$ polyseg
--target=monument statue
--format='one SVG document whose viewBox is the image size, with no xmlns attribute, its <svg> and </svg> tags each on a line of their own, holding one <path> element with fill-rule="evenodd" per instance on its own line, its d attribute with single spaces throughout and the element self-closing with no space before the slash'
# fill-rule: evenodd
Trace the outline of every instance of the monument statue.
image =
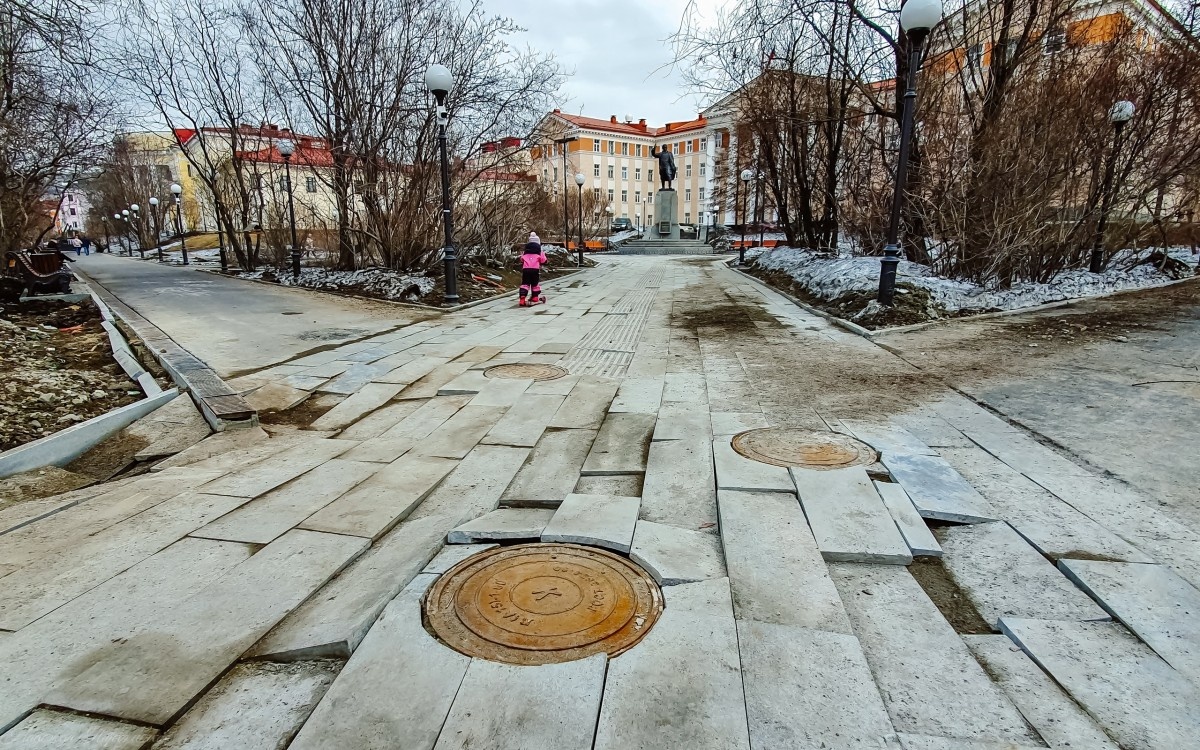
<svg viewBox="0 0 1200 750">
<path fill-rule="evenodd" d="M 656 151 L 654 146 L 651 149 L 651 156 L 658 159 L 661 184 L 661 190 L 673 190 L 672 184 L 677 172 L 675 162 L 669 145 L 665 145 L 662 150 Z"/>
</svg>

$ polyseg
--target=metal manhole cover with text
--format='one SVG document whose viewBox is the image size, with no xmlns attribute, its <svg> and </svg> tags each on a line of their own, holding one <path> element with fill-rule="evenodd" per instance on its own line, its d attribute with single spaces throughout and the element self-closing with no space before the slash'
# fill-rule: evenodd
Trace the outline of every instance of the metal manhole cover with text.
<svg viewBox="0 0 1200 750">
<path fill-rule="evenodd" d="M 878 459 L 878 454 L 868 445 L 851 437 L 831 432 L 820 432 L 794 428 L 772 427 L 745 431 L 734 436 L 732 446 L 740 454 L 753 460 L 778 466 L 824 470 L 874 464 Z"/>
<path fill-rule="evenodd" d="M 427 625 L 444 643 L 467 655 L 514 664 L 533 665 L 570 661 L 601 653 L 614 656 L 632 647 L 647 633 L 663 610 L 661 590 L 647 573 L 618 555 L 603 550 L 571 544 L 529 544 L 494 549 L 466 559 L 442 575 L 425 595 L 424 612 Z"/>
<path fill-rule="evenodd" d="M 541 381 L 560 378 L 568 374 L 567 370 L 556 365 L 533 363 L 508 363 L 493 366 L 484 370 L 484 375 L 489 378 L 526 379 Z"/>
</svg>

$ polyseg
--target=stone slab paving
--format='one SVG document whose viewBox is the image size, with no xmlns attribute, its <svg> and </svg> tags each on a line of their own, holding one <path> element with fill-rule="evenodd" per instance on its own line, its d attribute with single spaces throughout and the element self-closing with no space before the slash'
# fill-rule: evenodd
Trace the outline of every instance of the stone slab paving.
<svg viewBox="0 0 1200 750">
<path fill-rule="evenodd" d="M 908 495 L 900 485 L 895 483 L 877 481 L 873 484 L 914 557 L 942 557 L 942 551 L 938 541 L 916 509 Z"/>
<path fill-rule="evenodd" d="M 591 750 L 598 716 L 608 660 L 606 655 L 598 654 L 588 658 L 559 664 L 525 667 L 472 659 L 438 739 L 435 750 L 475 750 L 482 747 L 500 750 L 525 750 L 529 748 L 554 748 L 558 750 Z"/>
<path fill-rule="evenodd" d="M 983 521 L 996 520 L 996 514 L 987 501 L 939 456 L 893 452 L 884 452 L 881 459 L 895 480 L 903 487 L 922 516 L 931 519 L 963 523 L 975 523 Z"/>
<path fill-rule="evenodd" d="M 721 538 L 737 619 L 794 626 L 843 634 L 851 634 L 850 624 L 838 593 L 795 496 L 781 493 L 755 493 L 724 491 L 719 494 Z"/>
<path fill-rule="evenodd" d="M 970 635 L 962 637 L 970 650 L 1051 748 L 1087 748 L 1091 750 L 1118 750 L 1118 746 L 1110 739 L 1088 714 L 1006 636 L 1002 635 Z"/>
<path fill-rule="evenodd" d="M 751 748 L 836 748 L 848 750 L 877 750 L 894 731 L 858 641 L 854 636 L 789 625 L 766 623 L 738 618 L 737 631 Z"/>
<path fill-rule="evenodd" d="M 46 700 L 53 705 L 157 725 L 167 724 L 184 711 L 221 673 L 269 629 L 364 550 L 368 543 L 355 537 L 293 530 L 268 546 L 218 580 L 169 611 L 152 620 L 102 654 L 97 654 L 88 668 L 55 689 Z"/>
<path fill-rule="evenodd" d="M 770 423 L 762 412 L 758 411 L 748 412 L 723 412 L 714 410 L 710 414 L 712 432 L 715 437 L 730 437 L 741 432 L 769 427 Z"/>
<path fill-rule="evenodd" d="M 648 414 L 656 414 L 660 407 L 664 385 L 664 380 L 660 378 L 626 378 L 621 384 L 609 410 L 612 413 L 630 412 Z"/>
<path fill-rule="evenodd" d="M 527 389 L 535 381 L 528 379 L 516 379 L 492 378 L 476 395 L 469 404 L 476 406 L 497 406 L 510 407 L 518 403 Z"/>
<path fill-rule="evenodd" d="M 74 675 L 90 654 L 100 653 L 127 635 L 133 627 L 172 608 L 249 558 L 253 550 L 249 545 L 198 539 L 184 539 L 93 588 L 30 625 L 0 640 L 0 656 L 5 666 L 4 678 L 0 680 L 0 733 L 18 721 L 41 702 L 55 684 Z"/>
<path fill-rule="evenodd" d="M 298 478 L 246 504 L 193 532 L 192 536 L 260 544 L 269 543 L 380 470 L 380 464 L 332 459 Z"/>
<path fill-rule="evenodd" d="M 794 468 L 789 469 L 802 506 L 824 560 L 834 561 L 880 563 L 907 565 L 912 562 L 912 555 L 900 532 L 866 472 L 861 466 L 822 471 Z"/>
<path fill-rule="evenodd" d="M 630 555 L 631 559 L 647 570 L 661 586 L 668 586 L 725 577 L 726 573 L 720 547 L 720 541 L 715 535 L 646 521 L 639 521 L 635 529 Z"/>
<path fill-rule="evenodd" d="M 474 395 L 485 389 L 492 383 L 491 379 L 487 378 L 481 370 L 468 370 L 443 385 L 438 389 L 437 395 L 445 396 L 450 395 Z"/>
<path fill-rule="evenodd" d="M 853 420 L 841 420 L 840 423 L 850 435 L 866 443 L 880 453 L 891 452 L 920 455 L 939 455 L 936 451 L 906 429 L 896 425 L 883 425 Z"/>
<path fill-rule="evenodd" d="M 706 404 L 690 402 L 664 402 L 658 414 L 653 433 L 653 441 L 689 439 L 693 440 L 703 438 L 711 441 L 712 433 L 710 416 Z"/>
<path fill-rule="evenodd" d="M 533 447 L 541 437 L 550 421 L 564 401 L 566 395 L 546 394 L 533 394 L 527 392 L 488 432 L 481 442 L 491 444 Z"/>
<path fill-rule="evenodd" d="M 715 439 L 712 445 L 718 490 L 753 491 L 768 491 L 794 493 L 795 487 L 787 469 L 747 459 L 736 452 L 729 441 L 724 439 Z"/>
<path fill-rule="evenodd" d="M 542 542 L 564 542 L 597 546 L 626 554 L 630 552 L 641 503 L 641 498 L 605 495 L 572 494 L 567 496 L 546 525 L 541 535 Z"/>
<path fill-rule="evenodd" d="M 902 733 L 896 736 L 903 750 L 1040 750 L 1043 746 L 1039 744 L 1016 744 L 1007 742 L 963 740 L 953 738 L 911 734 Z"/>
<path fill-rule="evenodd" d="M 1003 521 L 942 529 L 939 535 L 943 552 L 943 566 L 988 624 L 996 628 L 1000 617 L 1014 617 L 1090 621 L 1105 621 L 1109 615 Z"/>
<path fill-rule="evenodd" d="M 126 724 L 97 717 L 82 716 L 58 711 L 38 710 L 12 729 L 0 736 L 0 750 L 144 750 L 157 734 L 156 730 L 148 727 Z"/>
<path fill-rule="evenodd" d="M 332 439 L 314 439 L 301 442 L 287 452 L 287 461 L 275 461 L 266 459 L 202 486 L 202 491 L 207 494 L 237 496 L 247 498 L 255 498 L 356 447 L 358 443 L 351 441 Z"/>
<path fill-rule="evenodd" d="M 405 454 L 456 414 L 470 400 L 470 396 L 453 396 L 455 397 L 429 399 L 402 420 L 376 437 L 363 441 L 343 456 L 350 460 L 390 463 Z"/>
<path fill-rule="evenodd" d="M 411 449 L 410 454 L 460 459 L 466 456 L 483 438 L 508 411 L 508 407 L 474 405 L 473 401 L 461 409 Z"/>
<path fill-rule="evenodd" d="M 545 432 L 501 498 L 502 505 L 556 508 L 565 497 L 573 491 L 580 476 L 583 464 L 596 437 L 596 430 L 564 429 Z"/>
<path fill-rule="evenodd" d="M 365 441 L 379 436 L 402 421 L 428 401 L 424 400 L 407 400 L 403 401 L 394 401 L 382 407 L 342 430 L 336 435 L 339 439 L 359 441 Z"/>
<path fill-rule="evenodd" d="M 830 569 L 892 721 L 898 732 L 985 741 L 1036 744 L 1037 740 L 1012 702 L 981 668 L 961 640 L 906 568 L 901 566 L 834 563 Z"/>
<path fill-rule="evenodd" d="M 408 385 L 395 397 L 400 400 L 411 399 L 426 399 L 436 397 L 442 387 L 467 371 L 472 364 L 468 362 L 448 362 L 447 364 L 438 366 L 427 374 Z"/>
<path fill-rule="evenodd" d="M 406 386 L 414 383 L 441 367 L 447 364 L 450 360 L 444 357 L 419 356 L 406 362 L 376 378 L 374 382 L 401 384 Z"/>
<path fill-rule="evenodd" d="M 609 379 L 583 376 L 571 390 L 568 396 L 549 423 L 548 427 L 567 429 L 599 429 L 617 392 L 617 383 Z"/>
<path fill-rule="evenodd" d="M 1114 623 L 1092 623 L 1006 618 L 1001 621 L 1002 630 L 1079 703 L 1119 745 L 1127 750 L 1167 750 L 1200 746 L 1200 690 L 1119 625 Z"/>
<path fill-rule="evenodd" d="M 419 575 L 391 602 L 334 682 L 290 746 L 290 750 L 375 750 L 394 747 L 416 750 L 433 748 L 472 659 L 438 643 L 421 625 L 420 599 L 436 576 Z"/>
<path fill-rule="evenodd" d="M 644 484 L 641 492 L 642 500 L 641 517 L 646 520 L 697 530 L 714 526 L 717 520 L 716 483 L 711 444 L 707 437 L 700 436 L 686 439 L 655 441 L 651 443 L 648 454 Z"/>
<path fill-rule="evenodd" d="M 556 510 L 537 508 L 502 508 L 451 529 L 447 535 L 447 542 L 451 544 L 467 544 L 482 541 L 507 541 L 524 540 L 529 541 L 539 539 L 547 525 L 555 514 Z"/>
<path fill-rule="evenodd" d="M 246 402 L 261 414 L 276 411 L 284 411 L 290 409 L 308 399 L 313 389 L 301 389 L 282 383 L 267 383 L 244 395 Z"/>
<path fill-rule="evenodd" d="M 227 750 L 234 747 L 252 750 L 286 747 L 335 678 L 342 665 L 339 661 L 323 660 L 283 664 L 261 661 L 238 664 L 226 674 L 153 746 L 152 750 Z"/>
<path fill-rule="evenodd" d="M 459 563 L 471 557 L 499 546 L 498 544 L 482 543 L 478 544 L 457 544 L 445 546 L 421 572 L 428 574 L 441 575 Z"/>
<path fill-rule="evenodd" d="M 644 473 L 646 469 L 646 459 L 656 419 L 655 414 L 629 413 L 610 413 L 603 423 L 581 468 L 581 475 L 604 475 Z"/>
<path fill-rule="evenodd" d="M 377 539 L 412 512 L 458 464 L 452 459 L 415 455 L 406 455 L 382 468 L 367 480 L 311 515 L 300 524 L 300 528 Z"/>
<path fill-rule="evenodd" d="M 1064 574 L 1090 595 L 1110 614 L 1122 623 L 1170 665 L 1200 686 L 1200 592 L 1167 566 L 1130 563 L 1062 559 L 1058 564 Z"/>
<path fill-rule="evenodd" d="M 666 609 L 656 625 L 636 647 L 610 661 L 594 746 L 595 750 L 657 750 L 668 747 L 701 750 L 749 750 L 749 733 L 737 640 L 727 578 L 666 588 Z"/>
</svg>

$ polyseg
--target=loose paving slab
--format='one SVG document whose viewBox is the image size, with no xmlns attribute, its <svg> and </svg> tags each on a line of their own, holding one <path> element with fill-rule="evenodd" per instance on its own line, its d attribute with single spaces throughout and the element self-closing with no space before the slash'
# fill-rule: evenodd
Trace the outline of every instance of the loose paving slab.
<svg viewBox="0 0 1200 750">
<path fill-rule="evenodd" d="M 680 584 L 723 578 L 726 574 L 719 541 L 714 535 L 646 521 L 639 521 L 636 526 L 630 553 L 631 559 L 647 570 L 661 586 L 672 586 Z"/>
<path fill-rule="evenodd" d="M 409 399 L 424 399 L 436 397 L 442 387 L 467 371 L 472 364 L 468 362 L 450 362 L 436 368 L 404 388 L 396 398 L 400 400 Z"/>
<path fill-rule="evenodd" d="M 973 658 L 961 640 L 906 568 L 900 566 L 836 563 L 829 566 L 896 731 L 970 740 L 1036 744 L 1035 738 L 1016 708 Z"/>
<path fill-rule="evenodd" d="M 1005 618 L 1001 620 L 1001 629 L 1079 703 L 1121 747 L 1131 750 L 1165 750 L 1200 746 L 1200 690 L 1119 625 L 1112 623 L 1093 623 Z"/>
<path fill-rule="evenodd" d="M 599 429 L 617 392 L 617 383 L 611 380 L 584 376 L 580 378 L 549 423 L 547 427 L 566 429 Z"/>
<path fill-rule="evenodd" d="M 311 391 L 297 388 L 281 383 L 267 383 L 243 396 L 247 403 L 261 414 L 278 411 L 285 411 L 298 405 L 311 396 Z"/>
<path fill-rule="evenodd" d="M 305 519 L 299 528 L 377 539 L 410 514 L 414 508 L 426 498 L 446 475 L 456 467 L 457 462 L 451 459 L 414 455 L 406 455 L 386 466 L 365 481 Z"/>
<path fill-rule="evenodd" d="M 364 441 L 343 456 L 350 460 L 390 463 L 402 456 L 440 427 L 470 401 L 468 395 L 442 398 L 433 398 L 426 401 L 409 415 L 377 437 Z"/>
<path fill-rule="evenodd" d="M 483 438 L 508 411 L 507 407 L 473 405 L 473 401 L 461 409 L 411 449 L 410 454 L 460 459 L 466 456 Z"/>
<path fill-rule="evenodd" d="M 456 395 L 476 395 L 494 382 L 485 376 L 481 370 L 468 370 L 443 385 L 438 389 L 437 395 L 441 396 Z"/>
<path fill-rule="evenodd" d="M 230 748 L 269 749 L 286 747 L 333 681 L 341 667 L 340 661 L 325 660 L 286 664 L 258 661 L 238 664 L 212 688 L 154 745 L 153 750 L 226 750 Z"/>
<path fill-rule="evenodd" d="M 717 521 L 716 478 L 709 439 L 701 437 L 681 440 L 655 441 L 651 443 L 646 466 L 645 481 L 641 492 L 642 498 L 641 517 L 646 520 L 692 529 L 710 528 Z"/>
<path fill-rule="evenodd" d="M 556 508 L 566 496 L 572 492 L 581 474 L 582 467 L 596 436 L 596 430 L 548 430 L 541 438 L 501 498 L 501 505 L 520 507 L 543 507 Z"/>
<path fill-rule="evenodd" d="M 510 665 L 472 659 L 436 744 L 434 750 L 475 750 L 486 747 L 495 750 L 525 750 L 529 748 L 554 748 L 558 750 L 591 750 L 598 716 L 608 660 L 606 654 L 597 654 L 588 658 L 571 662 L 530 667 Z"/>
<path fill-rule="evenodd" d="M 627 412 L 649 414 L 656 414 L 660 408 L 664 384 L 663 378 L 627 378 L 622 381 L 610 408 L 609 413 L 622 413 Z"/>
<path fill-rule="evenodd" d="M 877 750 L 894 731 L 858 641 L 854 636 L 795 626 L 759 622 L 738 618 L 737 631 L 751 746 L 757 748 L 837 748 L 847 750 Z"/>
<path fill-rule="evenodd" d="M 916 509 L 908 495 L 900 485 L 895 483 L 875 481 L 874 486 L 914 557 L 941 557 L 943 553 L 937 540 Z"/>
<path fill-rule="evenodd" d="M 1129 563 L 1062 559 L 1058 564 L 1064 574 L 1136 635 L 1170 665 L 1200 686 L 1200 592 L 1167 566 Z"/>
<path fill-rule="evenodd" d="M 341 395 L 352 395 L 379 376 L 383 375 L 393 367 L 389 364 L 376 362 L 377 363 L 352 363 L 338 376 L 318 388 L 318 392 Z"/>
<path fill-rule="evenodd" d="M 332 459 L 298 478 L 246 504 L 193 532 L 192 536 L 260 544 L 267 544 L 280 536 L 381 469 L 379 464 Z"/>
<path fill-rule="evenodd" d="M 451 544 L 467 544 L 481 541 L 498 540 L 538 540 L 555 513 L 555 510 L 536 508 L 500 508 L 450 530 L 447 536 L 447 542 Z"/>
<path fill-rule="evenodd" d="M 915 455 L 928 455 L 935 456 L 939 454 L 909 431 L 897 425 L 884 425 L 853 420 L 844 420 L 840 423 L 856 438 L 868 444 L 880 453 L 892 452 Z"/>
<path fill-rule="evenodd" d="M 603 475 L 636 474 L 645 472 L 647 455 L 656 419 L 655 414 L 627 413 L 611 413 L 604 421 L 581 468 L 581 474 L 586 476 Z"/>
<path fill-rule="evenodd" d="M 845 634 L 851 634 L 850 622 L 796 497 L 779 493 L 754 493 L 723 491 L 719 494 L 721 539 L 737 618 Z"/>
<path fill-rule="evenodd" d="M 962 638 L 975 656 L 1044 740 L 1053 748 L 1087 748 L 1091 750 L 1118 750 L 1117 746 L 1084 710 L 1068 696 L 1005 635 L 967 635 Z"/>
<path fill-rule="evenodd" d="M 343 669 L 291 745 L 289 750 L 378 750 L 382 748 L 433 748 L 472 659 L 439 643 L 423 628 L 419 601 L 436 576 L 419 575 L 391 602 Z"/>
<path fill-rule="evenodd" d="M 1108 615 L 1003 521 L 942 529 L 940 534 L 944 567 L 988 624 L 994 627 L 1001 617 L 1020 617 L 1062 620 L 1101 621 L 1109 619 Z"/>
<path fill-rule="evenodd" d="M 425 377 L 438 368 L 447 364 L 449 359 L 442 357 L 418 356 L 375 378 L 374 382 L 410 385 Z"/>
<path fill-rule="evenodd" d="M 705 405 L 689 402 L 664 402 L 657 416 L 653 434 L 653 441 L 707 438 L 711 442 L 712 436 L 710 416 Z"/>
<path fill-rule="evenodd" d="M 567 396 L 572 392 L 575 386 L 580 380 L 582 376 L 576 375 L 567 375 L 560 378 L 544 381 L 535 381 L 526 392 L 529 395 L 552 395 Z"/>
<path fill-rule="evenodd" d="M 151 473 L 160 473 L 168 469 L 192 465 L 214 458 L 229 460 L 231 455 L 236 455 L 243 462 L 268 454 L 283 450 L 284 446 L 276 446 L 267 432 L 260 427 L 231 430 L 212 434 L 198 443 L 176 454 L 157 463 L 150 469 Z"/>
<path fill-rule="evenodd" d="M 49 704 L 156 725 L 169 723 L 186 709 L 197 696 L 266 631 L 366 549 L 366 540 L 346 536 L 302 531 L 291 531 L 203 590 L 160 617 L 144 624 L 137 632 L 97 656 L 88 668 L 50 693 Z"/>
<path fill-rule="evenodd" d="M 607 476 L 580 476 L 574 489 L 575 494 L 594 494 L 636 497 L 642 494 L 643 481 L 644 477 L 640 475 L 611 475 Z"/>
<path fill-rule="evenodd" d="M 786 468 L 762 463 L 745 458 L 733 450 L 729 440 L 715 439 L 712 445 L 718 490 L 774 492 L 795 493 L 795 487 Z"/>
<path fill-rule="evenodd" d="M 641 502 L 640 498 L 605 495 L 570 494 L 566 497 L 540 535 L 543 542 L 563 542 L 597 546 L 628 554 L 631 547 Z"/>
<path fill-rule="evenodd" d="M 289 451 L 287 461 L 264 460 L 202 486 L 202 491 L 207 494 L 255 498 L 356 447 L 358 443 L 351 441 L 332 439 L 314 439 L 297 443 L 293 450 Z"/>
<path fill-rule="evenodd" d="M 694 750 L 749 750 L 750 744 L 737 641 L 727 579 L 720 579 L 672 587 L 665 591 L 666 605 L 663 615 L 638 646 L 610 661 L 594 746 L 595 750 L 659 750 L 666 747 Z"/>
<path fill-rule="evenodd" d="M 533 447 L 541 437 L 547 425 L 563 402 L 565 397 L 560 395 L 541 395 L 526 393 L 517 404 L 506 413 L 489 431 L 481 442 L 491 444 Z"/>
<path fill-rule="evenodd" d="M 38 710 L 0 737 L 0 750 L 144 750 L 157 735 L 157 731 L 152 728 L 121 723 L 100 718 L 47 710 Z"/>
<path fill-rule="evenodd" d="M 402 389 L 402 385 L 382 383 L 367 383 L 346 399 L 314 421 L 309 427 L 316 430 L 340 430 L 387 403 Z"/>
<path fill-rule="evenodd" d="M 439 575 L 443 574 L 462 561 L 473 556 L 497 547 L 497 544 L 480 543 L 482 544 L 458 544 L 445 546 L 421 572 L 423 573 Z"/>
<path fill-rule="evenodd" d="M 818 471 L 793 467 L 789 470 L 796 486 L 800 501 L 824 560 L 833 561 L 877 563 L 906 565 L 912 562 L 912 554 L 865 470 L 859 467 Z"/>
<path fill-rule="evenodd" d="M 524 394 L 528 388 L 534 381 L 530 379 L 510 379 L 494 378 L 489 380 L 475 396 L 469 404 L 476 406 L 510 407 L 523 400 Z"/>
<path fill-rule="evenodd" d="M 420 407 L 428 401 L 422 400 L 405 400 L 392 402 L 380 408 L 344 429 L 336 436 L 340 439 L 359 441 L 365 441 L 379 436 L 402 421 Z"/>
<path fill-rule="evenodd" d="M 729 438 L 736 434 L 749 430 L 767 428 L 770 424 L 766 417 L 761 411 L 747 412 L 728 412 L 712 411 L 710 415 L 712 434 L 718 438 L 724 437 Z"/>
<path fill-rule="evenodd" d="M 895 480 L 904 488 L 923 518 L 962 523 L 974 523 L 997 520 L 995 512 L 983 497 L 940 457 L 896 452 L 885 452 L 880 458 Z"/>
</svg>

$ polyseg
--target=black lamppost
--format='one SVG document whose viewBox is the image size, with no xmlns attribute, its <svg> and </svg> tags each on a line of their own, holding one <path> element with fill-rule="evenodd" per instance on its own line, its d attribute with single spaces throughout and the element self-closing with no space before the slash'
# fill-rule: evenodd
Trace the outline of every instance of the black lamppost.
<svg viewBox="0 0 1200 750">
<path fill-rule="evenodd" d="M 606 250 L 611 250 L 611 241 L 613 217 L 614 212 L 612 206 L 607 206 L 605 210 L 607 226 Z"/>
<path fill-rule="evenodd" d="M 173 198 L 176 211 L 176 230 L 180 240 L 182 255 L 182 265 L 187 266 L 189 262 L 183 228 L 181 206 L 181 202 L 182 186 L 177 183 L 173 183 L 170 188 Z"/>
<path fill-rule="evenodd" d="M 739 175 L 743 187 L 742 192 L 741 240 L 739 248 L 739 266 L 744 265 L 744 261 L 746 240 L 746 212 L 746 204 L 748 200 L 749 190 L 748 182 L 753 178 L 754 174 L 753 170 L 745 169 Z"/>
<path fill-rule="evenodd" d="M 164 262 L 161 244 L 161 219 L 159 211 L 160 200 L 156 197 L 152 196 L 148 200 L 154 231 L 158 262 Z"/>
<path fill-rule="evenodd" d="M 1109 111 L 1109 119 L 1114 129 L 1114 142 L 1107 161 L 1103 180 L 1100 213 L 1097 223 L 1093 247 L 1090 259 L 1090 273 L 1100 273 L 1103 269 L 1103 262 L 1106 227 L 1114 196 L 1113 185 L 1115 166 L 1121 145 L 1121 134 L 1125 125 L 1133 116 L 1135 109 L 1134 104 L 1126 99 L 1115 103 Z"/>
<path fill-rule="evenodd" d="M 584 261 L 584 235 L 583 228 L 582 193 L 584 183 L 586 178 L 582 173 L 576 173 L 575 178 L 578 189 L 579 246 L 578 249 L 578 266 L 582 268 Z"/>
<path fill-rule="evenodd" d="M 900 24 L 910 43 L 906 87 L 901 110 L 901 130 L 897 168 L 884 257 L 881 261 L 878 301 L 881 305 L 891 306 L 894 299 L 897 269 L 899 262 L 899 224 L 904 202 L 908 165 L 912 136 L 917 78 L 921 65 L 924 41 L 932 27 L 941 21 L 943 12 L 941 0 L 906 0 L 901 8 Z"/>
<path fill-rule="evenodd" d="M 300 275 L 300 252 L 298 244 L 294 210 L 294 205 L 292 185 L 290 177 L 290 161 L 295 149 L 294 143 L 288 139 L 278 143 L 277 148 L 285 163 L 285 188 L 287 195 L 291 246 L 290 247 L 290 256 L 292 267 L 293 281 L 298 283 Z"/>
<path fill-rule="evenodd" d="M 564 224 L 563 245 L 565 250 L 569 241 L 569 234 L 568 211 L 566 185 L 568 144 L 577 140 L 579 140 L 575 135 L 554 140 L 554 143 L 559 145 L 561 152 L 563 162 L 562 173 L 563 195 L 563 208 Z"/>
<path fill-rule="evenodd" d="M 450 186 L 450 177 L 446 135 L 449 114 L 445 104 L 448 93 L 454 82 L 452 75 L 446 67 L 438 64 L 428 66 L 425 75 L 425 82 L 428 89 L 436 98 L 436 108 L 441 168 L 442 196 L 442 209 L 444 221 L 445 242 L 444 251 L 445 285 L 444 304 L 455 305 L 460 300 L 457 291 L 457 250 L 454 244 Z"/>
<path fill-rule="evenodd" d="M 755 175 L 755 212 L 756 218 L 760 231 L 759 246 L 760 252 L 764 249 L 765 227 L 764 228 L 765 214 L 765 207 L 762 206 L 760 198 L 762 185 L 765 175 L 761 170 L 756 170 Z"/>
<path fill-rule="evenodd" d="M 141 240 L 140 205 L 135 203 L 130 206 L 132 211 L 133 219 L 134 233 L 138 240 L 140 257 L 144 259 L 145 255 L 143 246 Z"/>
<path fill-rule="evenodd" d="M 120 249 L 124 250 L 124 243 L 121 238 L 122 234 L 120 227 L 120 222 L 122 218 L 120 213 L 113 213 L 114 227 L 114 231 L 118 239 L 118 244 Z M 110 247 L 110 253 L 112 252 Z"/>
<path fill-rule="evenodd" d="M 130 235 L 133 226 L 130 217 L 130 211 L 127 209 L 123 209 L 120 213 L 120 217 L 124 222 L 126 228 L 124 232 L 126 239 L 126 253 L 130 258 L 132 255 L 132 239 Z"/>
</svg>

